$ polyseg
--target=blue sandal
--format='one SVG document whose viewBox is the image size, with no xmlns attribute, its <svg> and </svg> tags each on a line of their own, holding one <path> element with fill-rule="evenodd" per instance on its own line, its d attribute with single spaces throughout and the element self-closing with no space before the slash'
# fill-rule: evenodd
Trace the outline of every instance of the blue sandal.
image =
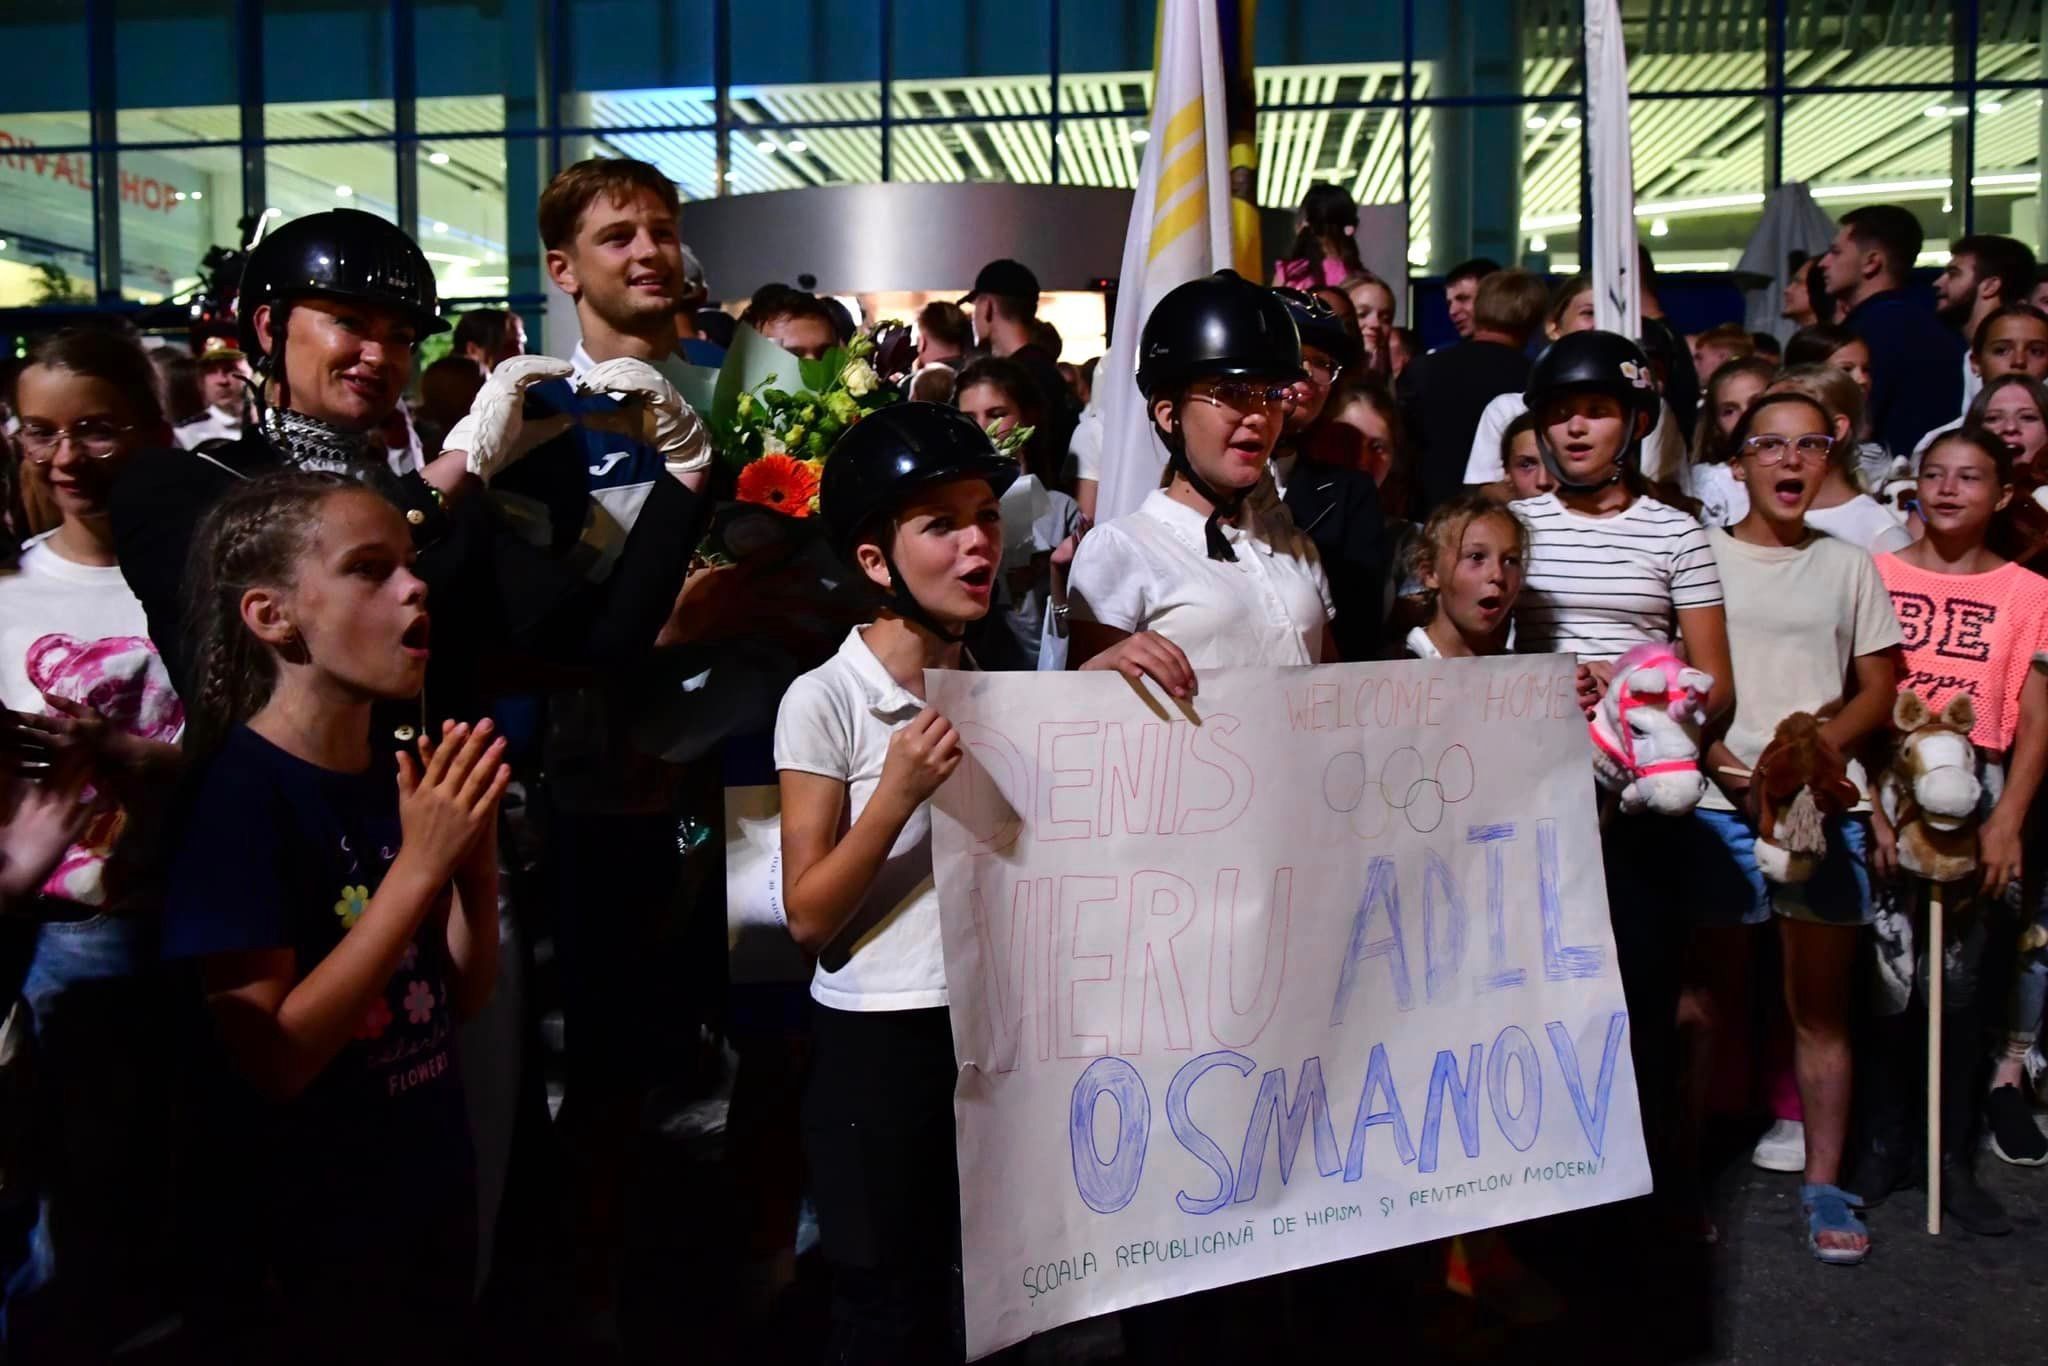
<svg viewBox="0 0 2048 1366">
<path fill-rule="evenodd" d="M 1867 1257 L 1869 1250 L 1868 1229 L 1855 1212 L 1864 1206 L 1860 1197 L 1832 1185 L 1802 1185 L 1800 1198 L 1807 1220 L 1809 1250 L 1817 1260 L 1829 1265 L 1856 1265 Z M 1864 1235 L 1866 1245 L 1860 1249 L 1821 1246 L 1819 1238 L 1824 1233 Z"/>
</svg>

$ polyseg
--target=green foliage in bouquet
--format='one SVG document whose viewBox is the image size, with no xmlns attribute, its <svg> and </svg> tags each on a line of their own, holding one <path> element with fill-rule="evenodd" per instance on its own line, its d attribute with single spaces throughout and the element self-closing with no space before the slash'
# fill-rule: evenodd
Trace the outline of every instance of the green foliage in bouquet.
<svg viewBox="0 0 2048 1366">
<path fill-rule="evenodd" d="M 863 335 L 815 360 L 801 360 L 744 325 L 739 329 L 719 376 L 711 413 L 712 438 L 723 462 L 738 471 L 771 454 L 810 464 L 815 476 L 836 438 L 869 412 L 898 400 L 898 394 L 884 384 L 868 361 L 875 349 L 872 339 Z"/>
</svg>

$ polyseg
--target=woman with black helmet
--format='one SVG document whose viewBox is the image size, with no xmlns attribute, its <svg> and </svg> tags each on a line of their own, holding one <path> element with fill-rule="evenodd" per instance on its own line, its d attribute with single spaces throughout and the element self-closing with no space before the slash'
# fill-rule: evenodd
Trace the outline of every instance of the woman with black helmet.
<svg viewBox="0 0 2048 1366">
<path fill-rule="evenodd" d="M 378 431 L 410 381 L 415 344 L 448 326 L 438 317 L 436 288 L 429 265 L 415 243 L 392 224 L 362 211 L 341 209 L 305 217 L 278 227 L 251 250 L 242 277 L 238 308 L 241 350 L 255 362 L 260 414 L 255 430 L 188 454 L 163 452 L 136 461 L 115 492 L 111 519 L 129 582 L 147 609 L 152 635 L 182 690 L 190 676 L 182 625 L 182 588 L 191 538 L 202 515 L 232 483 L 280 466 L 361 475 L 386 459 Z M 466 492 L 467 474 L 458 458 L 400 478 L 383 469 L 380 487 L 400 505 L 422 547 L 450 533 L 449 507 Z"/>
<path fill-rule="evenodd" d="M 965 629 L 988 613 L 1002 552 L 1001 494 L 1020 473 L 970 418 L 950 407 L 911 401 L 869 415 L 842 437 L 824 466 L 820 508 L 834 545 L 878 599 L 878 619 L 849 633 L 835 658 L 795 681 L 781 703 L 773 748 L 780 781 L 783 903 L 794 939 L 815 957 L 812 1070 L 804 1102 L 804 1144 L 834 1296 L 832 1362 L 923 1363 L 962 1359 L 959 1220 L 952 1104 L 955 1068 L 930 840 L 929 798 L 960 763 L 964 747 L 949 723 L 924 703 L 924 669 L 971 666 L 961 643 Z"/>
<path fill-rule="evenodd" d="M 149 617 L 151 635 L 182 691 L 195 671 L 183 625 L 183 588 L 193 534 L 205 512 L 236 482 L 278 468 L 342 473 L 365 480 L 400 508 L 436 602 L 435 664 L 428 687 L 438 713 L 472 705 L 477 661 L 488 650 L 528 653 L 579 663 L 593 643 L 619 639 L 651 644 L 681 588 L 680 559 L 652 544 L 664 531 L 630 539 L 600 596 L 563 558 L 500 527 L 479 491 L 496 469 L 481 470 L 475 457 L 453 450 L 417 468 L 392 460 L 379 434 L 411 378 L 416 344 L 445 329 L 430 264 L 416 243 L 396 226 L 360 210 L 336 209 L 284 223 L 249 251 L 237 304 L 241 346 L 255 363 L 258 422 L 237 441 L 210 443 L 198 450 L 146 452 L 124 474 L 111 503 L 111 520 L 123 570 Z M 530 472 L 531 478 L 581 505 L 588 492 L 580 461 L 556 470 Z M 523 440 L 496 460 L 500 466 L 527 454 L 570 420 L 552 417 L 546 433 L 530 422 Z"/>
<path fill-rule="evenodd" d="M 1710 731 L 1730 712 L 1734 697 L 1722 587 L 1712 547 L 1698 521 L 1646 494 L 1638 448 L 1658 420 L 1661 402 L 1648 359 L 1634 342 L 1613 333 L 1581 330 L 1558 338 L 1534 363 L 1526 394 L 1543 462 L 1558 486 L 1550 493 L 1511 504 L 1528 528 L 1527 576 L 1515 615 L 1520 653 L 1567 652 L 1578 657 L 1580 702 L 1590 712 L 1610 683 L 1615 659 L 1636 645 L 1681 640 L 1688 660 L 1714 678 L 1706 709 Z M 1673 908 L 1675 885 L 1683 885 L 1692 815 L 1669 817 L 1648 813 L 1614 815 L 1603 827 L 1603 848 L 1618 961 L 1630 1007 L 1632 1047 L 1643 1099 L 1646 1132 L 1664 1191 L 1674 1173 L 1664 1169 L 1677 1100 L 1676 1019 L 1681 962 L 1691 927 Z"/>
<path fill-rule="evenodd" d="M 1250 501 L 1264 476 L 1304 374 L 1300 336 L 1284 302 L 1228 271 L 1182 285 L 1164 296 L 1145 323 L 1136 378 L 1170 457 L 1160 485 L 1135 512 L 1093 529 L 1076 553 L 1069 590 L 1073 644 L 1069 658 L 1083 668 L 1115 668 L 1128 676 L 1149 675 L 1178 697 L 1194 694 L 1194 669 L 1265 664 L 1307 665 L 1329 658 L 1330 591 L 1315 546 L 1279 509 Z"/>
</svg>

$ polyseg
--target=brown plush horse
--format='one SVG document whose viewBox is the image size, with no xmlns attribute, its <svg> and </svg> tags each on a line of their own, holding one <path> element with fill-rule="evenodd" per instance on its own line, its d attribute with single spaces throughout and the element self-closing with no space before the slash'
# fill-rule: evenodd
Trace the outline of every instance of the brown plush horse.
<svg viewBox="0 0 2048 1366">
<path fill-rule="evenodd" d="M 1965 691 L 1954 694 L 1937 715 L 1913 690 L 1902 691 L 1894 707 L 1893 721 L 1899 736 L 1892 761 L 1880 784 L 1880 800 L 1896 834 L 1899 863 L 1905 870 L 1932 882 L 1947 883 L 1966 879 L 1978 866 L 1977 828 L 1982 787 L 1977 774 L 1978 755 L 1969 735 L 1975 720 L 1973 701 Z"/>
<path fill-rule="evenodd" d="M 1826 851 L 1825 822 L 1854 808 L 1862 794 L 1848 776 L 1845 759 L 1821 734 L 1819 718 L 1801 711 L 1782 719 L 1751 773 L 1751 800 L 1759 833 L 1754 852 L 1761 872 L 1775 883 L 1798 883 L 1811 879 Z"/>
</svg>

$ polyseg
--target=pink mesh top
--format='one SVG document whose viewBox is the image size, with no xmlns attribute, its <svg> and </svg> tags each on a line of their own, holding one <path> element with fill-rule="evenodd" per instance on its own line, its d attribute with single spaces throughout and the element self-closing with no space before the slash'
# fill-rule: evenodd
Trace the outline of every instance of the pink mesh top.
<svg viewBox="0 0 2048 1366">
<path fill-rule="evenodd" d="M 1890 595 L 1904 639 L 1905 671 L 1900 682 L 1938 711 L 1957 690 L 1971 694 L 1977 717 L 1971 739 L 1982 748 L 1999 753 L 2010 749 L 2017 732 L 2021 691 L 2035 652 L 2048 648 L 2048 580 L 2014 563 L 1977 575 L 1938 574 L 1911 566 L 1894 554 L 1876 556 L 1876 565 Z"/>
</svg>

